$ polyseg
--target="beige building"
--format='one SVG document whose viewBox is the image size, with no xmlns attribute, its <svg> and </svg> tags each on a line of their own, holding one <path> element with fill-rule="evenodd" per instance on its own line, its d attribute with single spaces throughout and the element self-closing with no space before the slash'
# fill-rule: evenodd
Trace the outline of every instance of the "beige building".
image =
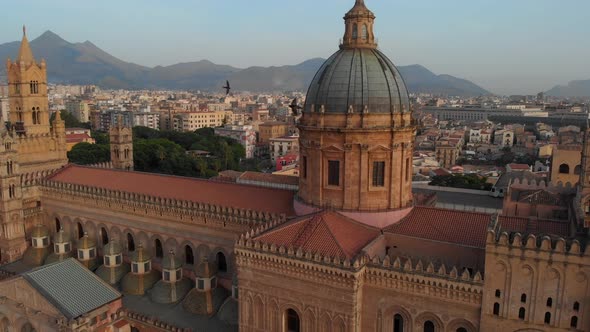
<svg viewBox="0 0 590 332">
<path fill-rule="evenodd" d="M 460 140 L 452 139 L 438 139 L 435 144 L 435 151 L 436 159 L 440 164 L 441 167 L 449 169 L 457 164 L 457 160 L 459 159 L 461 148 Z"/>
<path fill-rule="evenodd" d="M 551 181 L 555 183 L 561 182 L 565 185 L 569 183 L 573 188 L 579 181 L 582 169 L 581 161 L 582 151 L 582 146 L 578 144 L 572 144 L 570 145 L 559 145 L 553 148 L 551 162 Z"/>
<path fill-rule="evenodd" d="M 265 123 L 259 124 L 259 142 L 264 143 L 268 143 L 271 138 L 274 138 L 286 136 L 288 133 L 288 124 L 281 122 L 267 122 Z"/>
<path fill-rule="evenodd" d="M 213 128 L 222 126 L 230 121 L 232 112 L 230 111 L 216 111 L 212 112 L 208 111 L 206 112 L 193 112 L 177 113 L 174 117 L 174 130 L 181 131 L 194 131 L 203 128 Z"/>
<path fill-rule="evenodd" d="M 70 100 L 65 103 L 66 110 L 71 114 L 79 121 L 85 123 L 90 121 L 90 108 L 88 102 L 81 100 Z"/>
<path fill-rule="evenodd" d="M 287 154 L 296 153 L 299 151 L 299 136 L 282 136 L 284 137 L 269 138 L 269 150 L 272 162 L 274 163 L 279 157 L 287 155 Z"/>
</svg>

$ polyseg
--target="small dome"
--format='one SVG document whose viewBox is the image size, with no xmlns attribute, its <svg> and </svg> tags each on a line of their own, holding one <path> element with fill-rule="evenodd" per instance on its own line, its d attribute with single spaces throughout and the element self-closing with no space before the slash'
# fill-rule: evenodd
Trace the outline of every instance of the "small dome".
<svg viewBox="0 0 590 332">
<path fill-rule="evenodd" d="M 372 18 L 375 18 L 373 12 L 368 9 L 364 3 L 364 0 L 357 0 L 354 6 L 347 13 L 345 17 L 346 18 L 353 16 L 368 16 Z"/>
<path fill-rule="evenodd" d="M 70 236 L 62 229 L 60 229 L 54 236 L 54 243 L 69 243 L 70 241 Z"/>
<path fill-rule="evenodd" d="M 121 245 L 120 245 L 118 241 L 114 240 L 112 241 L 111 241 L 103 247 L 103 255 L 109 255 L 109 256 L 122 254 L 123 250 Z"/>
<path fill-rule="evenodd" d="M 88 249 L 95 248 L 96 246 L 96 244 L 94 240 L 89 237 L 87 233 L 84 233 L 84 236 L 77 241 L 77 249 Z"/>
<path fill-rule="evenodd" d="M 137 263 L 146 262 L 151 260 L 151 255 L 144 249 L 142 244 L 140 243 L 136 250 L 131 253 L 130 256 L 130 260 Z"/>
<path fill-rule="evenodd" d="M 48 237 L 49 236 L 49 232 L 48 228 L 45 225 L 39 224 L 33 227 L 31 234 L 31 237 L 38 238 Z"/>
<path fill-rule="evenodd" d="M 320 68 L 309 87 L 305 104 L 304 112 L 311 113 L 313 104 L 317 113 L 323 105 L 325 113 L 348 113 L 351 106 L 355 113 L 362 113 L 365 107 L 369 113 L 397 113 L 410 111 L 410 103 L 407 88 L 400 73 L 390 60 L 377 49 L 365 48 L 343 48 L 330 57 Z"/>
<path fill-rule="evenodd" d="M 162 262 L 162 269 L 169 270 L 176 270 L 182 267 L 182 262 L 178 257 L 174 256 L 176 255 L 172 252 L 164 258 Z"/>
<path fill-rule="evenodd" d="M 195 276 L 198 278 L 210 278 L 216 275 L 217 271 L 217 267 L 212 263 L 207 260 L 209 259 L 204 259 L 195 269 Z"/>
</svg>

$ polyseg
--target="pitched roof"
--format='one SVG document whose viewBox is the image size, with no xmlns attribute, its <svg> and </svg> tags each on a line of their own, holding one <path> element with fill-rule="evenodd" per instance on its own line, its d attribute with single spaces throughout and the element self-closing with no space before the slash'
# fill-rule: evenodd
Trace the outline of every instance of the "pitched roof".
<svg viewBox="0 0 590 332">
<path fill-rule="evenodd" d="M 50 265 L 46 265 L 23 274 L 24 278 L 65 316 L 70 319 L 75 318 L 103 306 L 120 298 L 121 294 L 111 287 L 74 259 L 71 258 L 64 261 Z"/>
<path fill-rule="evenodd" d="M 485 248 L 487 229 L 491 219 L 491 214 L 469 212 L 426 207 L 415 207 L 409 214 L 398 223 L 392 225 L 384 229 L 384 231 L 412 237 L 457 244 L 472 247 Z"/>
<path fill-rule="evenodd" d="M 337 256 L 341 257 L 352 258 L 367 244 L 380 234 L 379 229 L 359 223 L 336 212 L 320 212 L 315 214 L 306 216 L 290 222 L 271 230 L 256 237 L 253 239 L 265 243 L 288 247 L 300 248 L 306 251 L 318 252 L 323 255 Z"/>
<path fill-rule="evenodd" d="M 149 173 L 120 171 L 119 170 L 84 167 L 71 164 L 48 178 L 49 181 L 89 186 L 106 189 L 172 199 L 176 199 L 228 207 L 272 213 L 284 213 L 288 216 L 295 215 L 292 206 L 294 191 L 243 185 L 192 178 Z"/>
<path fill-rule="evenodd" d="M 23 37 L 20 46 L 18 55 L 16 59 L 17 63 L 23 62 L 27 64 L 34 62 L 34 59 L 32 51 L 26 35 L 26 31 L 24 25 L 23 27 Z"/>
<path fill-rule="evenodd" d="M 563 237 L 567 237 L 570 236 L 570 225 L 568 221 L 547 220 L 532 218 L 501 216 L 499 217 L 500 229 L 501 231 L 514 232 L 518 232 L 524 234 L 546 234 L 555 235 Z"/>
</svg>

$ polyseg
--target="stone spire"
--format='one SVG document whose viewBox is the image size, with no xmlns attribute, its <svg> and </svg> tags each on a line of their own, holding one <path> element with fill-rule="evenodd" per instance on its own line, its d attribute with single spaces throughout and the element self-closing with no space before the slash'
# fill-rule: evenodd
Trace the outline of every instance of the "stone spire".
<svg viewBox="0 0 590 332">
<path fill-rule="evenodd" d="M 23 36 L 20 47 L 18 55 L 16 62 L 19 63 L 24 62 L 25 64 L 29 64 L 34 62 L 34 59 L 33 54 L 26 35 L 26 28 L 27 27 L 23 26 Z"/>
<path fill-rule="evenodd" d="M 348 11 L 344 17 L 346 27 L 342 45 L 341 48 L 368 48 L 375 49 L 377 46 L 373 31 L 375 16 L 366 6 L 363 0 L 356 0 L 355 4 L 352 9 Z"/>
</svg>

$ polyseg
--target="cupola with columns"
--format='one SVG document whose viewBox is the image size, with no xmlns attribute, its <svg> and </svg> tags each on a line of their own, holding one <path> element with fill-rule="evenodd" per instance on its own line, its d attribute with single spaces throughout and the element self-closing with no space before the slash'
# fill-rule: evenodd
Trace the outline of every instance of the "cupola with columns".
<svg viewBox="0 0 590 332">
<path fill-rule="evenodd" d="M 156 283 L 156 284 L 150 292 L 150 297 L 154 303 L 164 303 L 166 304 L 175 303 L 183 299 L 187 293 L 191 290 L 191 282 L 189 279 L 183 278 L 183 265 L 181 260 L 176 256 L 172 250 L 171 250 L 167 256 L 163 258 L 161 268 L 162 266 L 162 279 Z"/>
<path fill-rule="evenodd" d="M 66 233 L 63 228 L 59 228 L 61 229 L 55 233 L 53 240 L 53 252 L 45 259 L 45 264 L 49 264 L 62 261 L 68 258 L 72 257 L 72 245 L 71 240 L 69 234 Z"/>
</svg>

